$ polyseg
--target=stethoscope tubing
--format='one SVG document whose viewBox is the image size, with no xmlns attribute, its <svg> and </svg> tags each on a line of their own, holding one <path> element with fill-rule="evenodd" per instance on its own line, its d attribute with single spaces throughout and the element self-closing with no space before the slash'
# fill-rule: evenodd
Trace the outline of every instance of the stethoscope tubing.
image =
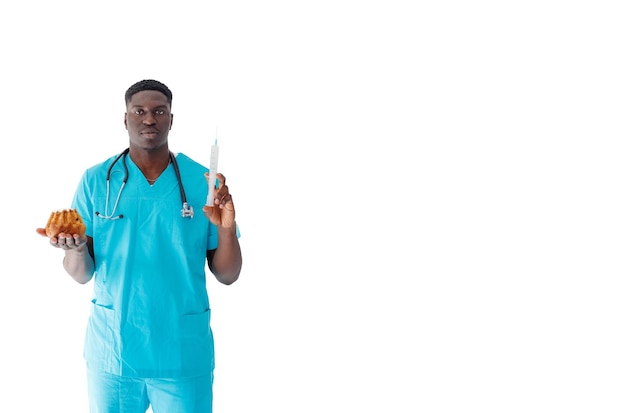
<svg viewBox="0 0 626 413">
<path fill-rule="evenodd" d="M 115 216 L 115 213 L 123 190 L 129 178 L 129 173 L 126 158 L 129 152 L 129 148 L 127 148 L 117 156 L 107 170 L 106 179 L 106 190 L 105 211 L 104 215 L 97 211 L 95 212 L 96 216 L 105 219 L 115 220 L 123 218 L 123 214 Z M 119 160 L 121 157 L 125 173 L 121 186 L 110 214 L 108 213 L 109 209 L 110 185 L 110 179 L 112 170 L 114 166 Z M 181 214 L 183 218 L 188 217 L 193 218 L 193 209 L 188 205 L 185 192 L 176 158 L 171 151 L 169 153 L 170 159 L 176 175 L 182 203 L 183 207 Z"/>
</svg>

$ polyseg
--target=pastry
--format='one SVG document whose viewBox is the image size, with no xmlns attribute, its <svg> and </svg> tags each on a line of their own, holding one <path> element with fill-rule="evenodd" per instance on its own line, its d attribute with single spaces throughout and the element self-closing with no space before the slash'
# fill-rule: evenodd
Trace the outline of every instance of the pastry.
<svg viewBox="0 0 626 413">
<path fill-rule="evenodd" d="M 52 212 L 48 220 L 45 230 L 48 237 L 56 237 L 59 233 L 85 235 L 86 227 L 81 217 L 75 209 L 65 209 L 53 212 Z"/>
</svg>

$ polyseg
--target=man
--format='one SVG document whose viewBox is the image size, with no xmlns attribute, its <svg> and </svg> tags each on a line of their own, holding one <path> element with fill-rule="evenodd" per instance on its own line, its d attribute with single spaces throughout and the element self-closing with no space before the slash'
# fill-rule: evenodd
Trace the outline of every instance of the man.
<svg viewBox="0 0 626 413">
<path fill-rule="evenodd" d="M 218 183 L 211 182 L 206 168 L 185 155 L 171 153 L 168 146 L 168 135 L 173 123 L 172 94 L 167 86 L 155 80 L 143 80 L 131 86 L 125 94 L 126 108 L 124 123 L 129 135 L 129 149 L 85 170 L 71 205 L 83 218 L 86 228 L 85 235 L 63 233 L 50 237 L 51 246 L 64 250 L 63 267 L 72 278 L 83 284 L 94 278 L 93 304 L 87 328 L 84 354 L 87 366 L 90 412 L 145 412 L 150 405 L 155 413 L 211 413 L 214 360 L 213 338 L 210 326 L 210 308 L 206 287 L 205 264 L 221 284 L 230 285 L 238 279 L 242 264 L 238 227 L 235 220 L 235 208 L 224 175 L 217 174 Z M 207 200 L 209 185 L 216 185 L 214 200 Z M 45 229 L 39 227 L 36 232 L 45 237 Z M 193 216 L 195 211 L 202 211 L 204 216 Z"/>
</svg>

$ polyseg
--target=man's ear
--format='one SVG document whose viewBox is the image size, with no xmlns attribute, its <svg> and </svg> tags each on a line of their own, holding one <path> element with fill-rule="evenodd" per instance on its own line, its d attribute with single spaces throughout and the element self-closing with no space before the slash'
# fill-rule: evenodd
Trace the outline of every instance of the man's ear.
<svg viewBox="0 0 626 413">
<path fill-rule="evenodd" d="M 170 125 L 169 129 L 171 130 L 173 124 L 173 120 L 174 116 L 173 114 L 169 115 L 171 116 L 170 121 Z"/>
<path fill-rule="evenodd" d="M 127 113 L 125 113 L 124 116 L 124 123 L 125 129 L 129 129 L 127 127 Z"/>
</svg>

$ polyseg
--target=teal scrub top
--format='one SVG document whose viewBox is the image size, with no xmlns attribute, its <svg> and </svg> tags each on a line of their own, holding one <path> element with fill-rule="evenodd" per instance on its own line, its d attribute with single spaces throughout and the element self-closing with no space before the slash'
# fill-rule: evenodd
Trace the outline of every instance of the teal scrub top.
<svg viewBox="0 0 626 413">
<path fill-rule="evenodd" d="M 187 200 L 194 210 L 194 218 L 181 217 L 182 200 L 174 169 L 171 163 L 152 186 L 128 155 L 119 159 L 113 167 L 110 175 L 109 210 L 105 211 L 107 200 L 106 172 L 118 155 L 86 170 L 81 179 L 72 204 L 82 216 L 86 226 L 86 234 L 93 238 L 95 267 L 92 305 L 85 338 L 84 356 L 89 367 L 122 376 L 163 378 L 186 377 L 208 374 L 214 369 L 214 345 L 210 322 L 211 313 L 206 286 L 206 251 L 218 247 L 217 230 L 202 213 L 208 191 L 204 174 L 208 169 L 180 152 L 176 157 Z M 120 219 L 106 219 L 96 214 L 111 214 L 124 178 L 124 157 L 128 168 L 128 180 L 119 197 L 115 215 L 124 214 Z"/>
</svg>

